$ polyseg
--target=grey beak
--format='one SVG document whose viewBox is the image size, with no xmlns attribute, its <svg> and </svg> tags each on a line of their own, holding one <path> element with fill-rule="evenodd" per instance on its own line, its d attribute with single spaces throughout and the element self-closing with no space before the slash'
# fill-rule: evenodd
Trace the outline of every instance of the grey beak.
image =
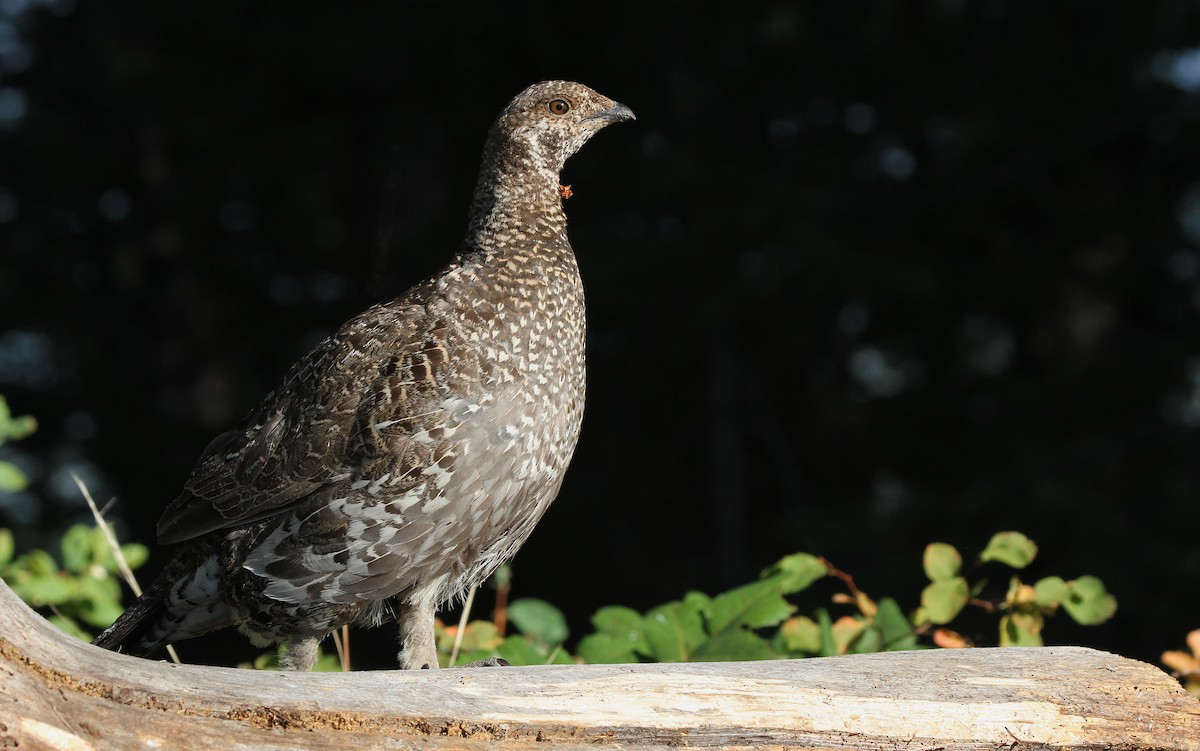
<svg viewBox="0 0 1200 751">
<path fill-rule="evenodd" d="M 612 106 L 594 115 L 590 116 L 584 119 L 600 119 L 610 123 L 636 120 L 636 116 L 630 108 L 625 105 L 615 102 Z"/>
</svg>

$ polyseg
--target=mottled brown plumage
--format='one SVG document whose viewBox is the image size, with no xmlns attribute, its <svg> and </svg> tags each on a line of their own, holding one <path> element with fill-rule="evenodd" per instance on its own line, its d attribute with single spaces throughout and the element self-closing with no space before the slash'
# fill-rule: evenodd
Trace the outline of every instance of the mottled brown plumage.
<svg viewBox="0 0 1200 751">
<path fill-rule="evenodd" d="M 143 654 L 179 640 L 234 625 L 256 643 L 289 642 L 289 668 L 310 669 L 319 639 L 346 623 L 375 624 L 394 616 L 400 628 L 402 667 L 437 667 L 432 628 L 434 609 L 480 582 L 518 550 L 557 493 L 578 438 L 584 399 L 584 298 L 576 261 L 567 237 L 558 176 L 565 161 L 602 127 L 634 117 L 629 109 L 575 82 L 551 81 L 533 85 L 507 105 L 489 132 L 463 247 L 449 266 L 395 300 L 367 309 L 301 360 L 241 426 L 214 439 L 159 523 L 159 542 L 183 544 L 155 585 L 95 643 Z"/>
</svg>

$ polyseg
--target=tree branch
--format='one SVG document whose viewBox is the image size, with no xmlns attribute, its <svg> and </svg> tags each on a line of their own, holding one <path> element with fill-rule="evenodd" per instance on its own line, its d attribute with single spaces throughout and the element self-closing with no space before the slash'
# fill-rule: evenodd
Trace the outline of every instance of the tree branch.
<svg viewBox="0 0 1200 751">
<path fill-rule="evenodd" d="M 0 747 L 81 749 L 181 748 L 196 749 L 443 749 L 622 748 L 799 746 L 826 749 L 1013 749 L 1019 744 L 1041 749 L 1159 749 L 1200 751 L 1200 704 L 1158 668 L 1085 648 L 937 650 L 769 662 L 560 666 L 398 672 L 295 674 L 169 664 L 105 652 L 58 632 L 0 583 Z"/>
</svg>

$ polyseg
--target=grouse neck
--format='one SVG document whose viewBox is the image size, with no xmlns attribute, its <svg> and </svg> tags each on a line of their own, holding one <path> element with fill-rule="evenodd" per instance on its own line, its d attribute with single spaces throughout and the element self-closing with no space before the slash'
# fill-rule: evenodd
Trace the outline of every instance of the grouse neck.
<svg viewBox="0 0 1200 751">
<path fill-rule="evenodd" d="M 467 250 L 502 251 L 507 247 L 536 245 L 569 247 L 566 236 L 566 220 L 559 188 L 559 168 L 525 144 L 511 141 L 498 145 L 489 140 L 472 202 L 465 245 Z"/>
</svg>

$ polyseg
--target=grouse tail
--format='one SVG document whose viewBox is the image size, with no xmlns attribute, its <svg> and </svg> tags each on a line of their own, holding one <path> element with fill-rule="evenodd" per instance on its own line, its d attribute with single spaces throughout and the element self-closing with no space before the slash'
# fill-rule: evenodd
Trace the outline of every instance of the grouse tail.
<svg viewBox="0 0 1200 751">
<path fill-rule="evenodd" d="M 217 553 L 212 545 L 201 542 L 180 550 L 145 594 L 140 597 L 107 629 L 92 642 L 97 646 L 140 656 L 147 656 L 171 643 L 195 637 L 233 625 L 231 612 L 221 593 L 222 574 Z"/>
<path fill-rule="evenodd" d="M 113 651 L 119 651 L 142 656 L 149 654 L 159 645 L 146 643 L 148 632 L 160 621 L 164 608 L 165 594 L 159 587 L 141 595 L 115 622 L 92 641 L 94 645 Z"/>
</svg>

